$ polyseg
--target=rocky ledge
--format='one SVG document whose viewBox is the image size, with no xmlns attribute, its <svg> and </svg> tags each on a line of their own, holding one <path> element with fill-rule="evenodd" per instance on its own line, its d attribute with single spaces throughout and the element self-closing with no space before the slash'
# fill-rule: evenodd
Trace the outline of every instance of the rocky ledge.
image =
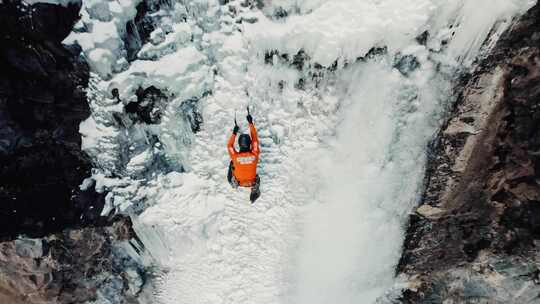
<svg viewBox="0 0 540 304">
<path fill-rule="evenodd" d="M 129 218 L 118 217 L 108 226 L 67 230 L 39 239 L 20 238 L 14 241 L 0 243 L 0 303 L 23 304 L 87 303 L 91 301 L 98 303 L 137 303 L 145 282 L 144 272 L 136 258 L 140 247 L 133 232 Z"/>
<path fill-rule="evenodd" d="M 540 5 L 531 9 L 503 35 L 491 53 L 468 79 L 450 119 L 433 145 L 427 171 L 426 186 L 422 204 L 411 218 L 402 258 L 397 271 L 410 282 L 401 299 L 403 303 L 540 303 L 540 181 Z"/>
</svg>

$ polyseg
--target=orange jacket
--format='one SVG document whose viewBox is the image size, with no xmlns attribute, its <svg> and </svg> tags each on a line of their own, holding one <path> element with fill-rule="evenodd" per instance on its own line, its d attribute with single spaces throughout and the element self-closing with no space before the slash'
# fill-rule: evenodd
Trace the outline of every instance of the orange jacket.
<svg viewBox="0 0 540 304">
<path fill-rule="evenodd" d="M 257 174 L 257 163 L 258 165 L 260 151 L 259 142 L 256 129 L 253 124 L 249 124 L 249 127 L 252 141 L 251 146 L 251 151 L 245 152 L 239 152 L 233 147 L 236 139 L 236 134 L 233 133 L 230 138 L 227 145 L 229 154 L 233 163 L 233 174 L 241 187 L 250 187 L 255 183 Z"/>
</svg>

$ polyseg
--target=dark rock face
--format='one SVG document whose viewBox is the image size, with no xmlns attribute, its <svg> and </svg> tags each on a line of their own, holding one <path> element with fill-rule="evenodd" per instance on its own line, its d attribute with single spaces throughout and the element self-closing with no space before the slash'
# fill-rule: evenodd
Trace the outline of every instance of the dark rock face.
<svg viewBox="0 0 540 304">
<path fill-rule="evenodd" d="M 168 97 L 162 92 L 154 86 L 151 86 L 145 89 L 140 86 L 136 93 L 137 97 L 137 102 L 131 102 L 126 105 L 125 108 L 126 113 L 135 115 L 130 115 L 133 121 L 138 122 L 143 122 L 147 124 L 160 124 L 162 113 L 168 101 Z"/>
<path fill-rule="evenodd" d="M 421 66 L 418 60 L 415 56 L 411 55 L 404 55 L 398 54 L 395 59 L 394 62 L 394 68 L 396 68 L 402 75 L 407 76 L 409 75 L 416 70 Z"/>
<path fill-rule="evenodd" d="M 131 21 L 126 24 L 126 36 L 124 40 L 126 45 L 127 55 L 129 61 L 135 60 L 137 56 L 137 53 L 141 48 L 145 41 L 149 38 L 150 34 L 154 29 L 152 21 L 146 14 L 149 10 L 149 8 L 145 1 L 143 1 L 137 5 L 137 13 L 135 19 Z"/>
<path fill-rule="evenodd" d="M 40 239 L 19 239 L 12 241 L 0 243 L 0 302 L 13 304 L 62 303 L 84 303 L 97 300 L 107 300 L 111 303 L 138 303 L 136 298 L 144 284 L 144 272 L 119 244 L 123 243 L 128 246 L 138 247 L 129 218 L 118 217 L 103 227 L 88 228 L 69 230 Z"/>
<path fill-rule="evenodd" d="M 144 0 L 139 3 L 136 8 L 137 9 L 137 13 L 134 19 L 130 21 L 126 25 L 126 34 L 123 40 L 126 48 L 128 61 L 132 61 L 137 58 L 137 54 L 145 43 L 149 40 L 151 32 L 155 29 L 154 22 L 150 14 L 159 11 L 160 5 L 171 5 L 168 0 L 160 1 L 152 1 Z"/>
<path fill-rule="evenodd" d="M 410 288 L 404 292 L 402 302 L 410 303 L 540 303 L 539 267 L 540 253 L 537 248 L 540 244 L 540 173 L 539 168 L 540 134 L 540 6 L 536 5 L 515 25 L 506 32 L 490 55 L 470 78 L 450 120 L 441 133 L 434 147 L 428 170 L 427 184 L 423 204 L 411 218 L 408 234 L 398 272 L 406 275 L 412 283 Z"/>
<path fill-rule="evenodd" d="M 88 83 L 89 71 L 87 64 L 79 55 L 80 49 L 76 47 L 65 47 L 60 43 L 70 32 L 79 15 L 80 3 L 63 6 L 41 3 L 29 6 L 20 1 L 4 0 L 0 5 L 0 238 L 13 236 L 22 233 L 41 235 L 83 222 L 91 222 L 96 218 L 103 204 L 103 197 L 91 191 L 82 191 L 78 188 L 84 178 L 90 175 L 90 162 L 80 151 L 79 123 L 90 115 L 84 90 Z"/>
<path fill-rule="evenodd" d="M 192 132 L 195 133 L 199 132 L 201 130 L 201 126 L 203 122 L 203 118 L 202 114 L 198 111 L 198 105 L 199 99 L 194 97 L 183 102 L 182 101 L 181 107 L 182 111 L 185 115 L 186 118 L 190 125 Z"/>
</svg>

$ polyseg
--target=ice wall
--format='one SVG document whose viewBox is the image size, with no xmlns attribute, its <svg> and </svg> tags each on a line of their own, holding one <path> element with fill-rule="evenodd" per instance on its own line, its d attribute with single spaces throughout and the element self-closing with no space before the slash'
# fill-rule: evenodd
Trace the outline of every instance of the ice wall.
<svg viewBox="0 0 540 304">
<path fill-rule="evenodd" d="M 97 0 L 88 2 L 77 30 L 66 42 L 79 42 L 95 71 L 90 92 L 93 116 L 81 126 L 84 148 L 92 155 L 96 165 L 94 178 L 100 191 L 109 191 L 107 212 L 130 212 L 133 216 L 136 230 L 157 269 L 158 303 L 371 303 L 385 299 L 387 291 L 400 287 L 394 280 L 394 267 L 399 258 L 407 214 L 415 203 L 422 182 L 426 148 L 452 101 L 452 80 L 474 67 L 474 59 L 485 51 L 514 17 L 533 3 L 525 0 L 499 1 L 434 0 L 340 1 L 168 1 L 112 2 Z M 246 105 L 251 105 L 261 139 L 263 157 L 259 167 L 263 196 L 254 206 L 248 204 L 246 190 L 232 190 L 225 180 L 228 157 L 224 146 L 236 112 L 242 122 Z M 119 97 L 111 95 L 112 88 L 118 88 Z"/>
</svg>

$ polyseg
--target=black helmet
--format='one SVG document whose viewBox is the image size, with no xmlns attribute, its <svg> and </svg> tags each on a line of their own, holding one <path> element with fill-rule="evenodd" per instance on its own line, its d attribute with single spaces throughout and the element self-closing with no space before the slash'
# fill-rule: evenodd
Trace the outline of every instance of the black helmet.
<svg viewBox="0 0 540 304">
<path fill-rule="evenodd" d="M 240 149 L 240 152 L 246 152 L 251 150 L 251 139 L 249 135 L 247 134 L 241 134 L 238 141 Z"/>
</svg>

